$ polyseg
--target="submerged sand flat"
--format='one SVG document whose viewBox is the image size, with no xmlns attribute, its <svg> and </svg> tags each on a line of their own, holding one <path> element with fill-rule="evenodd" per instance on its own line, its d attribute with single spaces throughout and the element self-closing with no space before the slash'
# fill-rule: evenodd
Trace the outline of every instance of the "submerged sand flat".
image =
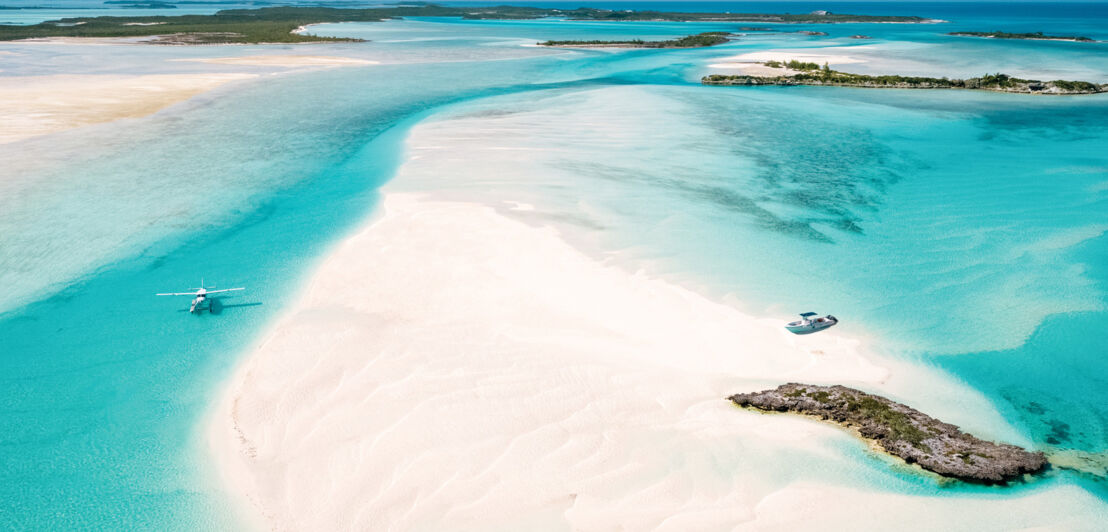
<svg viewBox="0 0 1108 532">
<path fill-rule="evenodd" d="M 790 75 L 797 72 L 786 69 L 772 68 L 759 64 L 766 61 L 774 60 L 784 62 L 793 61 L 810 62 L 819 64 L 838 65 L 864 63 L 866 59 L 840 54 L 847 48 L 822 48 L 795 50 L 784 49 L 776 51 L 765 51 L 753 52 L 722 58 L 718 62 L 708 65 L 712 68 L 729 69 L 740 69 L 746 75 L 767 76 Z"/>
<path fill-rule="evenodd" d="M 6 118 L 0 125 L 0 144 L 8 143 L 78 127 L 122 119 L 143 117 L 157 112 L 169 106 L 228 83 L 258 77 L 255 73 L 232 72 L 222 73 L 135 75 L 55 75 L 0 78 L 0 113 Z M 255 66 L 294 68 L 371 65 L 378 62 L 346 57 L 286 54 L 178 59 L 171 60 L 235 66 Z M 79 39 L 81 45 L 91 44 Z"/>
<path fill-rule="evenodd" d="M 224 57 L 177 59 L 173 61 L 199 62 L 203 63 L 248 66 L 302 67 L 317 66 L 352 66 L 377 64 L 380 62 L 354 58 L 337 56 L 299 55 L 254 55 L 252 56 Z"/>
<path fill-rule="evenodd" d="M 784 68 L 775 68 L 766 66 L 760 62 L 736 62 L 719 63 L 708 65 L 713 68 L 738 70 L 745 75 L 765 77 L 786 76 L 794 75 L 801 72 L 800 71 Z"/>
<path fill-rule="evenodd" d="M 912 386 L 926 385 L 960 397 L 970 393 L 923 368 L 903 368 L 891 361 L 874 362 L 861 354 L 859 342 L 828 333 L 813 337 L 789 336 L 776 321 L 755 318 L 671 284 L 604 265 L 571 248 L 552 228 L 534 228 L 479 205 L 427 200 L 415 195 L 389 194 L 383 202 L 384 216 L 341 245 L 315 273 L 304 294 L 237 372 L 211 420 L 211 449 L 232 493 L 245 497 L 265 528 L 303 530 L 365 530 L 388 526 L 400 530 L 615 530 L 729 530 L 739 526 L 792 528 L 800 522 L 913 528 L 989 523 L 998 528 L 1058 524 L 1057 516 L 1072 508 L 1075 520 L 1091 496 L 1073 487 L 996 500 L 923 497 L 859 491 L 844 485 L 789 481 L 779 472 L 807 464 L 830 471 L 828 478 L 849 477 L 857 463 L 835 451 L 836 445 L 862 445 L 836 429 L 805 420 L 743 412 L 723 399 L 726 394 L 784 380 L 861 383 L 887 389 L 893 373 L 911 373 Z M 987 418 L 995 415 L 985 400 L 965 397 Z M 1038 514 L 1043 505 L 1054 505 L 1054 513 Z"/>
<path fill-rule="evenodd" d="M 239 73 L 212 73 L 208 74 L 172 74 L 127 76 L 105 75 L 61 75 L 0 78 L 0 113 L 5 119 L 0 122 L 0 144 L 12 142 L 78 127 L 126 118 L 136 118 L 152 114 L 171 105 L 230 82 L 253 78 L 255 74 Z"/>
</svg>

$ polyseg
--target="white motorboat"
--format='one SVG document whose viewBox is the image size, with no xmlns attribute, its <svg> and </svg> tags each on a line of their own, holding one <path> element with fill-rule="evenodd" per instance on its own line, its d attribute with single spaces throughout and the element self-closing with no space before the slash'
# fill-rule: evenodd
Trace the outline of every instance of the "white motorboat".
<svg viewBox="0 0 1108 532">
<path fill-rule="evenodd" d="M 838 323 L 838 319 L 831 315 L 820 317 L 816 317 L 818 313 L 812 312 L 801 313 L 801 320 L 791 322 L 785 325 L 786 329 L 795 334 L 809 334 L 823 330 L 835 325 Z"/>
</svg>

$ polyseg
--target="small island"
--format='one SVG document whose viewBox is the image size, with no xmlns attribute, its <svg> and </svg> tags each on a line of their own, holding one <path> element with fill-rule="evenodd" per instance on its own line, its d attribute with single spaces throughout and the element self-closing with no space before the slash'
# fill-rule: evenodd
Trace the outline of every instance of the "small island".
<svg viewBox="0 0 1108 532">
<path fill-rule="evenodd" d="M 985 441 L 963 432 L 956 426 L 942 422 L 912 408 L 882 397 L 839 385 L 825 386 L 790 383 L 766 391 L 733 395 L 727 398 L 739 406 L 770 412 L 791 412 L 826 420 L 857 431 L 860 436 L 876 444 L 890 454 L 940 475 L 973 483 L 1002 484 L 1046 469 L 1047 461 L 1043 453 L 1027 451 L 1017 446 Z"/>
<path fill-rule="evenodd" d="M 565 18 L 571 20 L 630 21 L 716 22 L 760 22 L 798 24 L 875 23 L 891 23 L 924 24 L 947 22 L 942 20 L 913 16 L 896 16 L 837 14 L 818 11 L 806 14 L 680 12 L 667 12 L 648 10 L 617 10 L 593 8 L 557 9 L 530 7 L 498 6 L 483 8 L 456 8 L 464 11 L 463 18 L 474 19 L 531 19 L 551 17 Z"/>
<path fill-rule="evenodd" d="M 953 36 L 963 36 L 1002 39 L 1046 40 L 1061 41 L 1086 42 L 1098 42 L 1088 37 L 1082 36 L 1063 36 L 1045 35 L 1041 32 L 1027 33 L 1010 33 L 998 31 L 992 32 L 953 32 L 946 34 Z"/>
<path fill-rule="evenodd" d="M 30 25 L 0 25 L 0 41 L 58 37 L 126 38 L 156 37 L 151 43 L 172 44 L 249 44 L 359 41 L 359 39 L 323 37 L 297 31 L 313 24 L 347 22 L 374 22 L 405 17 L 451 17 L 474 20 L 517 20 L 556 18 L 573 20 L 628 21 L 816 23 L 930 23 L 939 21 L 913 16 L 749 14 L 717 13 L 691 13 L 583 8 L 568 10 L 518 6 L 460 7 L 415 3 L 411 5 L 355 9 L 315 7 L 273 7 L 223 10 L 211 15 L 149 16 L 118 17 L 112 16 L 67 18 Z M 143 7 L 174 7 L 174 2 L 126 0 L 126 5 L 139 4 Z"/>
<path fill-rule="evenodd" d="M 868 88 L 923 89 L 951 89 L 984 90 L 1014 93 L 1060 95 L 1081 95 L 1108 92 L 1108 85 L 1089 82 L 1060 80 L 1046 81 L 1021 79 L 1002 74 L 989 74 L 976 78 L 960 79 L 891 75 L 866 75 L 841 72 L 830 69 L 826 63 L 821 67 L 814 63 L 794 61 L 789 62 L 767 61 L 762 64 L 768 67 L 788 69 L 784 74 L 776 76 L 740 75 L 724 75 L 716 74 L 704 76 L 701 81 L 705 85 L 752 86 L 770 85 L 789 86 L 799 85 Z"/>
<path fill-rule="evenodd" d="M 135 9 L 176 9 L 178 6 L 172 3 L 159 1 L 142 1 L 120 0 L 110 0 L 103 3 L 108 4 L 115 4 L 122 8 Z"/>
<path fill-rule="evenodd" d="M 613 41 L 590 40 L 586 41 L 577 40 L 555 41 L 546 41 L 537 44 L 541 46 L 572 48 L 651 48 L 655 49 L 664 48 L 692 48 L 713 46 L 729 42 L 729 32 L 706 32 L 700 34 L 687 36 L 676 39 L 661 41 L 645 41 L 641 40 Z"/>
</svg>

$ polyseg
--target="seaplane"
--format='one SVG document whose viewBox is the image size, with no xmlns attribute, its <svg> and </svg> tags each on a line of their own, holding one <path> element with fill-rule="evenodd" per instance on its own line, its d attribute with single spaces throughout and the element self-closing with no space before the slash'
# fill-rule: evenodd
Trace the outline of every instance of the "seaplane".
<svg viewBox="0 0 1108 532">
<path fill-rule="evenodd" d="M 245 290 L 243 287 L 223 289 L 216 290 L 215 287 L 205 287 L 202 279 L 201 288 L 194 288 L 189 292 L 161 293 L 156 294 L 156 296 L 191 296 L 194 298 L 191 303 L 189 310 L 190 313 L 196 313 L 202 310 L 203 304 L 207 301 L 209 313 L 214 313 L 215 311 L 209 298 L 213 294 Z"/>
</svg>

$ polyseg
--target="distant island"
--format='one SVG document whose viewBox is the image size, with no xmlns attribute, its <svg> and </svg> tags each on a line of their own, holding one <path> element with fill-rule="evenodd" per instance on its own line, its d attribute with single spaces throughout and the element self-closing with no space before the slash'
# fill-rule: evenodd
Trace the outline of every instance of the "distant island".
<svg viewBox="0 0 1108 532">
<path fill-rule="evenodd" d="M 996 31 L 994 32 L 952 32 L 947 34 L 953 36 L 964 36 L 1003 39 L 1047 40 L 1062 41 L 1089 42 L 1099 42 L 1088 37 L 1082 36 L 1063 36 L 1045 35 L 1041 32 L 1029 33 L 1011 33 Z"/>
<path fill-rule="evenodd" d="M 977 78 L 959 79 L 890 75 L 866 75 L 841 72 L 830 69 L 826 64 L 821 67 L 814 63 L 794 61 L 789 62 L 767 61 L 761 64 L 773 68 L 785 68 L 796 72 L 790 75 L 770 76 L 744 75 L 709 75 L 702 78 L 702 84 L 709 85 L 751 86 L 768 85 L 790 86 L 795 85 L 855 87 L 862 88 L 939 89 L 955 89 L 984 90 L 1014 93 L 1064 95 L 1094 94 L 1108 91 L 1108 86 L 1084 81 L 1071 81 L 1061 80 L 1045 81 L 1021 79 L 1002 74 L 988 74 Z"/>
<path fill-rule="evenodd" d="M 691 48 L 712 46 L 729 42 L 729 32 L 707 32 L 699 34 L 687 36 L 673 40 L 657 41 L 629 40 L 623 41 L 580 40 L 548 41 L 537 43 L 541 46 L 554 47 L 583 48 Z"/>
<path fill-rule="evenodd" d="M 472 19 L 530 19 L 550 17 L 557 17 L 572 20 L 635 21 L 717 22 L 759 22 L 809 24 L 852 23 L 936 23 L 944 21 L 916 16 L 894 16 L 835 14 L 824 11 L 816 11 L 806 14 L 723 13 L 641 11 L 629 10 L 614 10 L 590 8 L 581 8 L 566 10 L 527 7 L 498 6 L 486 8 L 456 8 L 466 12 L 461 16 Z"/>
<path fill-rule="evenodd" d="M 155 1 L 143 1 L 121 0 L 110 0 L 103 3 L 111 5 L 114 4 L 124 8 L 163 9 L 175 9 L 179 6 L 171 2 Z"/>
<path fill-rule="evenodd" d="M 819 418 L 857 431 L 860 436 L 878 445 L 886 452 L 940 475 L 974 483 L 997 484 L 1019 479 L 1025 475 L 1042 471 L 1048 464 L 1042 452 L 1030 452 L 1016 446 L 985 441 L 963 432 L 956 426 L 942 422 L 910 407 L 879 396 L 842 386 L 825 386 L 789 383 L 772 390 L 734 395 L 727 398 L 739 406 L 771 412 L 791 412 Z"/>
<path fill-rule="evenodd" d="M 349 9 L 314 7 L 275 7 L 223 10 L 211 15 L 152 16 L 118 17 L 113 16 L 68 18 L 31 25 L 0 25 L 0 41 L 36 38 L 63 37 L 148 37 L 170 35 L 177 37 L 156 41 L 174 44 L 245 44 L 355 41 L 359 39 L 323 37 L 294 31 L 312 24 L 347 22 L 373 22 L 404 17 L 456 17 L 475 20 L 562 18 L 574 20 L 635 21 L 821 23 L 859 23 L 870 22 L 893 23 L 929 23 L 938 21 L 915 16 L 890 16 L 815 14 L 792 15 L 785 14 L 690 13 L 582 8 L 566 10 L 531 7 L 500 6 L 490 7 L 452 7 L 427 4 L 359 9 Z M 177 2 L 138 2 L 127 2 L 147 7 L 152 3 L 159 7 L 169 7 Z"/>
</svg>

